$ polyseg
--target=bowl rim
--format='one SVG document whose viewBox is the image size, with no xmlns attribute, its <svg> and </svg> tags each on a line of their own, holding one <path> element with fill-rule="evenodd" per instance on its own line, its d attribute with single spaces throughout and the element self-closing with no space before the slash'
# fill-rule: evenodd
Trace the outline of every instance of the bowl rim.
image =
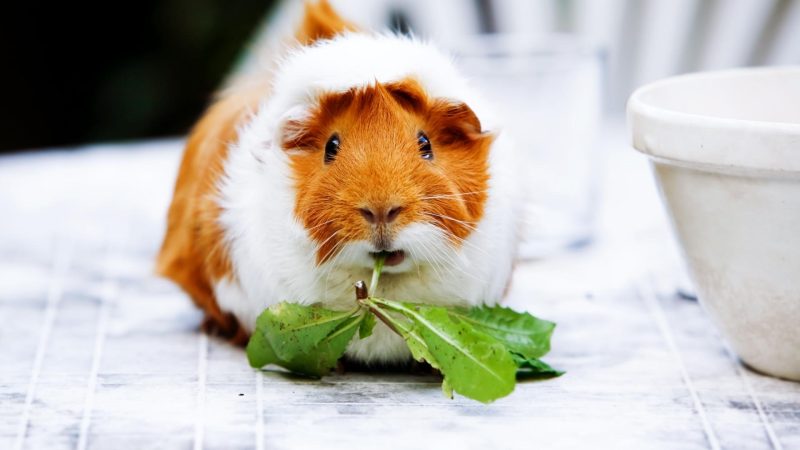
<svg viewBox="0 0 800 450">
<path fill-rule="evenodd" d="M 642 100 L 643 95 L 668 85 L 682 83 L 688 80 L 694 80 L 712 78 L 727 78 L 756 73 L 778 73 L 795 72 L 800 78 L 800 65 L 784 65 L 782 66 L 773 66 L 751 67 L 688 73 L 665 78 L 649 83 L 638 88 L 631 94 L 628 103 L 628 109 L 636 108 L 654 116 L 661 116 L 668 118 L 679 116 L 691 117 L 697 120 L 706 120 L 712 123 L 733 123 L 754 125 L 783 130 L 800 130 L 800 123 L 744 119 L 727 118 L 694 113 L 689 113 L 652 105 Z"/>
<path fill-rule="evenodd" d="M 735 77 L 743 75 L 785 73 L 796 74 L 800 81 L 800 65 L 787 65 L 783 66 L 751 67 L 684 74 L 666 78 L 644 85 L 635 90 L 628 100 L 626 110 L 635 148 L 663 162 L 675 161 L 689 166 L 696 165 L 708 170 L 716 170 L 740 172 L 750 170 L 766 173 L 795 174 L 800 171 L 800 123 L 730 118 L 685 112 L 654 105 L 643 100 L 644 95 L 663 87 L 692 80 Z M 736 147 L 741 151 L 725 154 L 713 150 L 721 146 Z M 741 150 L 749 146 L 764 147 L 765 137 L 770 143 L 770 148 L 747 152 Z M 681 135 L 679 140 L 675 134 Z"/>
</svg>

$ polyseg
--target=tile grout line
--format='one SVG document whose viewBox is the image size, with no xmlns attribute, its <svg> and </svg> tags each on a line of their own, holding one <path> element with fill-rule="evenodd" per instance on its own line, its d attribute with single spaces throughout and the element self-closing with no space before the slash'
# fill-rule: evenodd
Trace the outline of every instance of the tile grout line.
<svg viewBox="0 0 800 450">
<path fill-rule="evenodd" d="M 112 307 L 118 294 L 118 286 L 106 275 L 101 298 L 101 309 L 96 329 L 91 368 L 87 385 L 87 392 L 84 404 L 83 412 L 80 424 L 78 442 L 76 448 L 79 450 L 85 450 L 88 444 L 88 439 L 89 429 L 91 422 L 95 394 L 100 365 Z"/>
<path fill-rule="evenodd" d="M 110 300 L 104 295 L 103 297 L 101 311 L 97 326 L 93 353 L 92 364 L 89 379 L 87 386 L 87 392 L 84 404 L 83 413 L 79 430 L 79 439 L 76 449 L 81 450 L 86 449 L 88 442 L 88 433 L 91 420 L 100 362 L 104 345 L 105 337 L 108 324 L 110 317 Z"/>
<path fill-rule="evenodd" d="M 63 291 L 63 285 L 73 252 L 73 242 L 68 240 L 66 244 L 57 241 L 53 264 L 51 282 L 47 294 L 47 303 L 44 322 L 38 342 L 27 390 L 22 414 L 13 448 L 17 450 L 22 448 L 28 429 L 31 409 L 43 363 L 44 356 L 60 305 Z"/>
<path fill-rule="evenodd" d="M 749 375 L 745 372 L 737 358 L 728 346 L 729 345 L 723 343 L 724 348 L 726 353 L 732 361 L 735 366 L 736 373 L 742 380 L 748 395 L 756 408 L 757 413 L 761 422 L 764 427 L 773 449 L 778 450 L 782 450 L 783 448 L 765 412 L 761 403 L 752 386 L 749 379 Z"/>
<path fill-rule="evenodd" d="M 260 370 L 256 370 L 255 373 L 257 409 L 255 428 L 256 450 L 264 450 L 264 428 L 263 419 L 264 421 L 263 412 L 263 374 Z"/>
<path fill-rule="evenodd" d="M 640 296 L 644 301 L 653 316 L 662 335 L 669 349 L 673 356 L 677 361 L 681 376 L 690 394 L 695 409 L 701 421 L 708 442 L 712 450 L 720 450 L 721 446 L 708 418 L 704 407 L 695 388 L 673 336 L 673 334 L 665 315 L 662 307 L 656 297 L 656 293 L 649 289 L 643 286 L 644 282 L 641 282 L 637 290 Z"/>
<path fill-rule="evenodd" d="M 198 341 L 198 363 L 197 396 L 196 400 L 197 404 L 194 435 L 194 450 L 199 450 L 203 448 L 204 440 L 205 411 L 206 407 L 206 388 L 207 372 L 208 350 L 208 338 L 206 332 L 200 331 Z"/>
</svg>

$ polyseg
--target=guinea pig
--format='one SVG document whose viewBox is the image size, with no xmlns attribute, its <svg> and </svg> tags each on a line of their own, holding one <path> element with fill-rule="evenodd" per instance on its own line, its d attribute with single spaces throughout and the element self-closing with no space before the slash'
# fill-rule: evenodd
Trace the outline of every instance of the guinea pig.
<svg viewBox="0 0 800 450">
<path fill-rule="evenodd" d="M 369 279 L 377 255 L 387 257 L 377 296 L 440 305 L 472 306 L 500 302 L 510 282 L 518 237 L 515 171 L 510 147 L 488 109 L 454 65 L 452 59 L 432 45 L 410 37 L 361 32 L 337 15 L 326 1 L 306 5 L 305 16 L 295 38 L 272 71 L 257 82 L 243 82 L 226 90 L 200 119 L 188 138 L 168 215 L 167 231 L 157 262 L 157 271 L 179 284 L 205 313 L 204 325 L 240 344 L 245 343 L 263 309 L 282 301 L 321 305 L 333 309 L 351 309 L 355 301 L 353 282 Z M 346 356 L 362 363 L 399 363 L 412 358 L 404 341 L 379 322 L 371 337 L 351 341 Z"/>
</svg>

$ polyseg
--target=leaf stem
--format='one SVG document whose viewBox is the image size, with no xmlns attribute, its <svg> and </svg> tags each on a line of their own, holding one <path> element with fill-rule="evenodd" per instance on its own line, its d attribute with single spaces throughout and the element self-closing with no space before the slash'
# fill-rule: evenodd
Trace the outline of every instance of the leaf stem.
<svg viewBox="0 0 800 450">
<path fill-rule="evenodd" d="M 379 305 L 382 305 L 389 309 L 402 313 L 417 314 L 405 307 L 402 303 L 389 300 L 372 296 L 370 300 Z"/>
<path fill-rule="evenodd" d="M 385 262 L 386 256 L 382 254 L 376 255 L 376 257 L 371 280 L 368 292 L 371 295 L 375 295 L 376 291 L 383 267 Z"/>
<path fill-rule="evenodd" d="M 362 300 L 367 298 L 368 297 L 368 293 L 365 282 L 361 280 L 359 280 L 354 284 L 355 290 L 356 300 Z"/>
<path fill-rule="evenodd" d="M 371 312 L 380 320 L 384 323 L 393 331 L 399 335 L 403 337 L 403 333 L 397 327 L 396 321 L 389 317 L 387 313 L 379 308 L 372 302 L 373 298 L 368 298 L 364 299 L 358 299 L 357 302 L 368 309 Z"/>
</svg>

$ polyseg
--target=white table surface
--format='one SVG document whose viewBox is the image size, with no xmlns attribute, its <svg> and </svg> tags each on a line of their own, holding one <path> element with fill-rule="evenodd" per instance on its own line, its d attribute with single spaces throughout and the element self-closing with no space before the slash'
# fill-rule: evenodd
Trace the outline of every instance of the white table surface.
<svg viewBox="0 0 800 450">
<path fill-rule="evenodd" d="M 800 449 L 800 384 L 762 376 L 743 367 L 728 349 L 698 304 L 675 294 L 681 280 L 678 258 L 645 160 L 629 148 L 623 126 L 613 121 L 606 129 L 607 166 L 597 242 L 588 248 L 519 266 L 508 304 L 558 322 L 551 355 L 545 359 L 568 373 L 557 380 L 521 383 L 512 395 L 487 406 L 462 398 L 444 399 L 436 377 L 398 373 L 348 373 L 311 381 L 249 368 L 242 350 L 197 332 L 200 316 L 180 289 L 152 274 L 153 258 L 160 242 L 166 209 L 180 154 L 180 140 L 89 147 L 75 151 L 0 157 L 0 448 L 134 448 L 434 448 L 693 448 Z"/>
</svg>

